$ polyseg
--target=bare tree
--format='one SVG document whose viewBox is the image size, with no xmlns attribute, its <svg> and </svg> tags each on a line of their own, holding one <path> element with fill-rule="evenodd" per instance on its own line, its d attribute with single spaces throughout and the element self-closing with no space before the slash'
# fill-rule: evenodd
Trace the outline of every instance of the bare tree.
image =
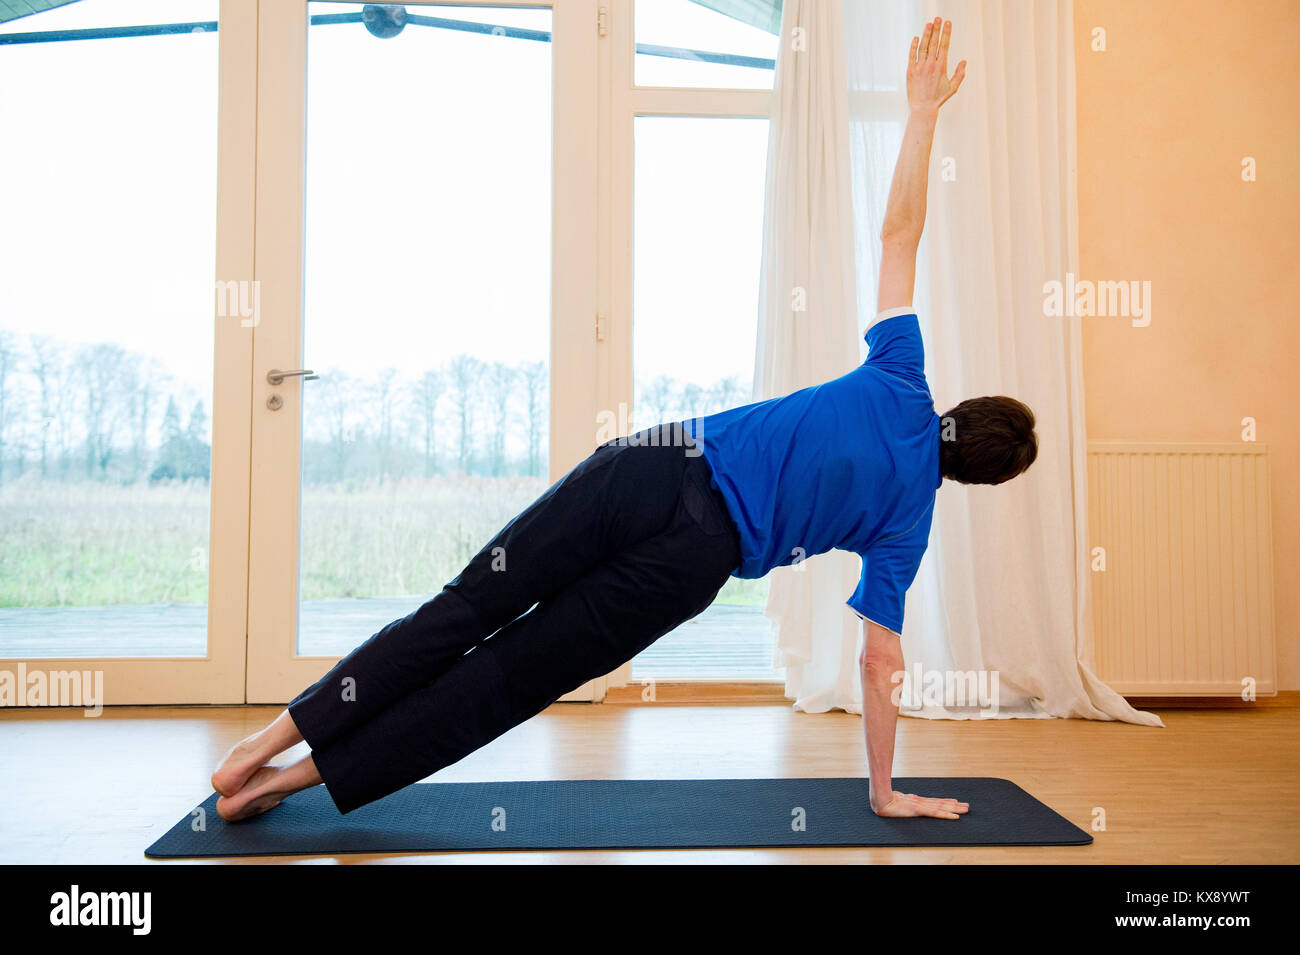
<svg viewBox="0 0 1300 955">
<path fill-rule="evenodd" d="M 51 441 L 51 431 L 56 419 L 57 398 L 63 361 L 61 345 L 50 336 L 31 335 L 30 348 L 32 355 L 31 369 L 37 383 L 37 397 L 40 419 L 38 437 L 40 472 L 42 480 L 49 477 L 49 449 Z"/>
<path fill-rule="evenodd" d="M 469 474 L 473 461 L 473 436 L 476 420 L 475 406 L 478 396 L 483 363 L 474 357 L 462 354 L 457 356 L 448 363 L 446 373 L 453 409 L 456 415 L 458 428 L 457 468 L 463 474 Z"/>
<path fill-rule="evenodd" d="M 700 385 L 693 383 L 688 383 L 683 387 L 681 398 L 683 406 L 680 410 L 683 417 L 698 417 L 703 413 L 702 409 L 705 401 L 705 389 Z"/>
<path fill-rule="evenodd" d="M 343 371 L 332 371 L 322 376 L 320 382 L 322 386 L 317 389 L 321 402 L 329 444 L 334 458 L 334 471 L 337 480 L 343 480 L 346 474 L 347 464 L 358 436 L 354 416 L 353 393 L 355 389 L 351 378 Z"/>
<path fill-rule="evenodd" d="M 393 422 L 398 392 L 394 385 L 397 375 L 396 369 L 388 368 L 378 373 L 372 381 L 369 390 L 372 397 L 371 406 L 377 414 L 375 439 L 378 446 L 378 471 L 381 481 L 387 479 L 391 473 L 393 444 L 392 440 Z"/>
<path fill-rule="evenodd" d="M 635 426 L 640 430 L 663 422 L 669 413 L 675 387 L 675 380 L 661 375 L 649 382 L 642 390 L 636 410 Z"/>
<path fill-rule="evenodd" d="M 546 395 L 549 378 L 549 370 L 545 362 L 530 362 L 523 365 L 520 370 L 520 376 L 525 390 L 527 439 L 527 475 L 534 476 L 540 474 L 541 462 L 541 437 L 545 428 L 548 408 Z"/>
<path fill-rule="evenodd" d="M 129 480 L 133 483 L 145 474 L 148 464 L 149 452 L 148 448 L 149 434 L 153 419 L 153 405 L 157 397 L 156 382 L 163 374 L 156 360 L 150 357 L 130 355 L 122 367 L 120 385 L 126 406 L 125 413 L 131 437 L 131 455 Z"/>
<path fill-rule="evenodd" d="M 436 472 L 436 423 L 437 409 L 445 387 L 445 383 L 441 374 L 435 370 L 429 370 L 422 375 L 414 387 L 415 403 L 421 416 L 424 459 L 424 477 L 432 477 Z"/>
<path fill-rule="evenodd" d="M 717 382 L 710 390 L 710 400 L 713 411 L 725 410 L 734 406 L 745 402 L 749 395 L 749 388 L 742 385 L 736 376 L 730 376 Z"/>
<path fill-rule="evenodd" d="M 125 405 L 122 392 L 123 378 L 122 370 L 130 363 L 128 353 L 118 345 L 110 343 L 100 343 L 81 347 L 79 362 L 85 407 L 87 476 L 105 478 L 113 455 L 118 433 L 123 425 Z"/>
<path fill-rule="evenodd" d="M 510 402 L 519 374 L 517 370 L 501 362 L 495 362 L 487 367 L 484 377 L 487 391 L 487 405 L 492 411 L 494 425 L 492 434 L 489 467 L 489 473 L 495 476 L 503 475 L 506 471 L 506 439 L 510 417 Z"/>
<path fill-rule="evenodd" d="M 16 337 L 10 332 L 0 328 L 0 483 L 3 483 L 5 459 L 9 449 L 8 439 L 17 416 L 15 402 L 11 394 L 12 389 L 11 380 L 16 378 L 17 350 Z"/>
<path fill-rule="evenodd" d="M 77 392 L 76 394 L 76 362 L 71 348 L 67 343 L 49 336 L 33 336 L 31 340 L 32 372 L 37 381 L 40 422 L 39 439 L 42 477 L 48 477 L 56 466 L 60 476 L 66 480 L 72 461 L 72 450 L 75 438 Z"/>
</svg>

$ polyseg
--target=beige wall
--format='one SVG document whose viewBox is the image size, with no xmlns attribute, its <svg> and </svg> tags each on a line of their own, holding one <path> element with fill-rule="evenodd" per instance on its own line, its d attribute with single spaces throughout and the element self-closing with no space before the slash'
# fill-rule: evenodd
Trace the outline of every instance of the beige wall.
<svg viewBox="0 0 1300 955">
<path fill-rule="evenodd" d="M 1281 689 L 1300 690 L 1300 501 L 1295 474 L 1300 464 L 1300 388 L 1300 106 L 1300 4 L 1293 0 L 1257 0 L 1237 5 L 1217 0 L 1075 0 L 1080 277 L 1093 280 L 1150 280 L 1153 316 L 1149 327 L 1135 329 L 1126 318 L 1084 318 L 1084 369 L 1090 439 L 1240 441 L 1243 417 L 1256 418 L 1259 442 L 1268 444 L 1271 474 L 1279 677 Z M 1247 155 L 1257 160 L 1257 182 L 1242 182 L 1241 163 Z M 1107 52 L 1093 52 L 1091 32 L 1105 28 Z"/>
</svg>

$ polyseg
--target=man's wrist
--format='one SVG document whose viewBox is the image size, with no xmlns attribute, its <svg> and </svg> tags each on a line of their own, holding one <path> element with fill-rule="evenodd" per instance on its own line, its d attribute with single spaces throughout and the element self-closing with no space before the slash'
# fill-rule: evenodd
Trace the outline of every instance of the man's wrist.
<svg viewBox="0 0 1300 955">
<path fill-rule="evenodd" d="M 914 105 L 910 107 L 910 116 L 913 120 L 932 125 L 937 125 L 938 110 L 938 106 L 918 106 Z"/>
</svg>

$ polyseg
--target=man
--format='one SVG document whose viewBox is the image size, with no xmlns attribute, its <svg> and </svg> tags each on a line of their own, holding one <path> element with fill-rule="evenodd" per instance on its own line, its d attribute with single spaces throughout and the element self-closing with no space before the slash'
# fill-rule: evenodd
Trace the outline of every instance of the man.
<svg viewBox="0 0 1300 955">
<path fill-rule="evenodd" d="M 951 24 L 935 19 L 912 43 L 906 82 L 910 113 L 884 220 L 877 318 L 865 332 L 870 357 L 854 371 L 818 386 L 698 419 L 658 428 L 606 442 L 509 523 L 440 593 L 408 616 L 386 626 L 295 699 L 273 723 L 234 747 L 212 777 L 221 816 L 231 822 L 268 810 L 295 791 L 323 782 L 339 810 L 345 813 L 408 785 L 464 757 L 588 680 L 609 672 L 709 605 L 729 576 L 760 577 L 776 566 L 837 548 L 863 556 L 862 578 L 848 603 L 865 621 L 866 635 L 860 660 L 871 807 L 878 815 L 958 818 L 970 808 L 958 799 L 897 793 L 891 777 L 897 706 L 891 700 L 895 674 L 904 667 L 900 643 L 905 596 L 926 546 L 936 490 L 944 477 L 964 483 L 998 484 L 1022 472 L 1036 457 L 1033 414 L 1013 398 L 979 398 L 963 402 L 939 419 L 926 383 L 918 319 L 911 307 L 916 253 L 924 222 L 929 156 L 939 108 L 961 86 L 966 62 L 946 75 Z M 268 760 L 303 739 L 313 752 L 289 767 L 267 766 Z"/>
</svg>

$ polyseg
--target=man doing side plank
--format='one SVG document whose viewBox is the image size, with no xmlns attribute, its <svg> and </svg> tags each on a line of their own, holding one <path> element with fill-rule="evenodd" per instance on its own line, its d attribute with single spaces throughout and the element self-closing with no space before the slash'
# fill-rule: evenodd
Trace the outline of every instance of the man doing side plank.
<svg viewBox="0 0 1300 955">
<path fill-rule="evenodd" d="M 939 108 L 959 89 L 965 74 L 964 60 L 947 76 L 951 24 L 936 20 L 912 41 L 907 73 L 908 119 L 888 201 L 876 317 L 864 333 L 870 356 L 842 377 L 783 396 L 605 442 L 511 521 L 431 600 L 377 632 L 292 701 L 273 723 L 234 746 L 212 777 L 221 817 L 234 822 L 271 809 L 290 794 L 322 782 L 342 814 L 372 802 L 463 758 L 589 680 L 608 673 L 705 608 L 730 576 L 754 579 L 803 557 L 839 548 L 862 556 L 861 581 L 846 603 L 866 621 L 860 662 L 871 809 L 881 816 L 957 819 L 970 807 L 956 798 L 899 793 L 891 785 L 897 706 L 891 699 L 895 675 L 904 666 L 900 642 L 905 598 L 927 544 L 935 495 L 944 478 L 962 483 L 1000 484 L 1028 469 L 1038 453 L 1033 413 L 1007 396 L 972 398 L 937 416 L 926 379 L 919 321 L 912 305 L 916 255 L 925 219 L 929 159 Z M 289 766 L 271 766 L 270 759 L 304 739 L 312 752 Z"/>
</svg>

